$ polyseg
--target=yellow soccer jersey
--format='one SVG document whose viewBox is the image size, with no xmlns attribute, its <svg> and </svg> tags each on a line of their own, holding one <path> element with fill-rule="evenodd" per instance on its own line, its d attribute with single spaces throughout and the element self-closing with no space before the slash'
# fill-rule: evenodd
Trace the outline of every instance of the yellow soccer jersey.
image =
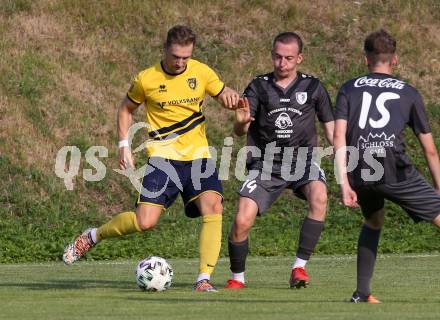
<svg viewBox="0 0 440 320">
<path fill-rule="evenodd" d="M 176 75 L 167 74 L 159 63 L 139 73 L 133 81 L 127 95 L 130 100 L 137 104 L 144 103 L 146 108 L 146 120 L 149 125 L 148 132 L 150 139 L 147 145 L 147 152 L 149 156 L 156 156 L 174 160 L 187 161 L 199 158 L 210 158 L 205 130 L 205 118 L 202 112 L 202 106 L 206 93 L 212 96 L 217 96 L 223 91 L 224 84 L 213 70 L 206 65 L 190 58 L 187 64 L 187 68 L 183 73 Z"/>
</svg>

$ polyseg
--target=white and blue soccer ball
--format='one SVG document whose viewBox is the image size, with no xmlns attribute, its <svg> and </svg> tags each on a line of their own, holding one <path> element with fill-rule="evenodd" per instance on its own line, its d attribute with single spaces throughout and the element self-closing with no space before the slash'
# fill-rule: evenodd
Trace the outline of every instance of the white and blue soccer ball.
<svg viewBox="0 0 440 320">
<path fill-rule="evenodd" d="M 170 264 L 163 258 L 156 256 L 150 256 L 140 261 L 135 271 L 137 285 L 144 291 L 163 291 L 171 287 L 173 276 L 173 270 Z"/>
</svg>

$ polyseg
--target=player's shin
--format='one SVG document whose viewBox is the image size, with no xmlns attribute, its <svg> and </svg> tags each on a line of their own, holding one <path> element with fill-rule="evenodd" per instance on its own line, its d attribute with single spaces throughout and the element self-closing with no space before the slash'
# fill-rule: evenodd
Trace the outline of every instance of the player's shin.
<svg viewBox="0 0 440 320">
<path fill-rule="evenodd" d="M 299 243 L 296 257 L 302 261 L 304 265 L 301 265 L 301 268 L 305 266 L 305 262 L 309 260 L 311 255 L 312 254 L 321 235 L 322 231 L 324 227 L 324 222 L 312 219 L 306 217 L 303 222 L 300 233 Z"/>
<path fill-rule="evenodd" d="M 230 260 L 230 268 L 232 272 L 232 279 L 241 283 L 245 283 L 245 279 L 244 275 L 246 259 L 248 254 L 249 248 L 248 239 L 240 242 L 233 242 L 229 236 L 228 241 L 228 249 Z"/>
<path fill-rule="evenodd" d="M 370 284 L 373 274 L 376 259 L 378 244 L 380 236 L 381 229 L 373 229 L 364 224 L 361 229 L 358 241 L 357 260 L 357 292 L 361 293 L 362 295 L 367 296 L 371 294 Z"/>
<path fill-rule="evenodd" d="M 309 284 L 309 277 L 307 273 L 304 268 L 315 248 L 324 227 L 324 222 L 316 220 L 306 217 L 303 222 L 300 233 L 298 249 L 297 250 L 296 259 L 292 266 L 292 270 L 290 280 L 290 288 L 298 288 L 307 287 Z"/>
<path fill-rule="evenodd" d="M 97 229 L 96 236 L 97 242 L 103 239 L 117 237 L 137 232 L 141 232 L 141 228 L 139 226 L 137 222 L 136 214 L 133 212 L 123 212 L 113 218 L 108 222 Z"/>
<path fill-rule="evenodd" d="M 222 214 L 213 214 L 211 215 L 206 215 L 202 217 L 202 226 L 200 234 L 199 244 L 200 256 L 199 277 L 198 281 L 202 280 L 201 278 L 209 280 L 210 276 L 213 272 L 219 256 L 221 246 L 222 224 Z"/>
</svg>

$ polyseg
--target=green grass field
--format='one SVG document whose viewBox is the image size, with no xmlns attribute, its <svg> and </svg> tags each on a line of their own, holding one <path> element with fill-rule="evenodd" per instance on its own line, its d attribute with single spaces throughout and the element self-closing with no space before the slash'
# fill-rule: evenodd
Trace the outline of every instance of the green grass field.
<svg viewBox="0 0 440 320">
<path fill-rule="evenodd" d="M 440 281 L 438 277 L 438 267 L 440 263 L 440 255 L 432 255 L 385 255 L 379 256 L 373 286 L 375 295 L 383 301 L 382 305 L 355 305 L 347 302 L 355 286 L 355 256 L 317 256 L 307 265 L 313 283 L 308 289 L 294 290 L 288 289 L 290 259 L 285 257 L 269 258 L 249 258 L 247 275 L 248 287 L 240 291 L 221 290 L 217 293 L 195 293 L 190 290 L 197 267 L 197 259 L 180 259 L 170 260 L 175 271 L 174 285 L 169 291 L 158 293 L 139 292 L 134 281 L 135 261 L 91 262 L 81 262 L 69 268 L 60 263 L 28 264 L 0 264 L 0 319 L 197 319 L 394 319 L 438 319 L 440 312 Z M 228 278 L 228 262 L 222 259 L 213 280 L 220 287 Z"/>
<path fill-rule="evenodd" d="M 254 76 L 271 71 L 270 48 L 273 37 L 281 31 L 298 31 L 305 40 L 305 59 L 299 70 L 320 77 L 334 101 L 339 87 L 347 80 L 366 71 L 362 63 L 362 42 L 367 33 L 384 27 L 398 39 L 399 64 L 395 74 L 419 88 L 425 100 L 437 147 L 440 151 L 440 0 L 369 0 L 265 1 L 259 0 L 201 1 L 106 0 L 100 1 L 70 0 L 0 0 L 0 190 L 0 319 L 251 319 L 440 319 L 440 231 L 429 224 L 413 224 L 403 211 L 395 205 L 387 204 L 387 215 L 379 249 L 382 254 L 399 253 L 404 255 L 380 255 L 374 280 L 374 293 L 385 303 L 377 306 L 347 304 L 355 285 L 355 258 L 351 256 L 325 256 L 356 253 L 356 241 L 362 220 L 359 210 L 350 210 L 341 206 L 331 160 L 323 160 L 329 183 L 329 207 L 325 230 L 316 249 L 317 255 L 308 266 L 313 282 L 309 289 L 297 291 L 287 289 L 290 259 L 283 257 L 296 249 L 300 224 L 307 210 L 306 203 L 284 194 L 263 218 L 257 220 L 251 235 L 251 256 L 248 265 L 248 288 L 239 292 L 220 291 L 216 294 L 198 294 L 190 291 L 197 268 L 197 257 L 200 220 L 185 219 L 181 199 L 164 214 L 156 230 L 100 244 L 85 260 L 70 268 L 59 262 L 64 246 L 86 227 L 100 225 L 119 212 L 132 209 L 137 193 L 129 181 L 112 171 L 117 167 L 116 110 L 134 75 L 160 59 L 166 30 L 176 24 L 190 24 L 199 37 L 193 57 L 210 65 L 228 85 L 241 92 Z M 141 292 L 136 288 L 133 271 L 137 262 L 147 252 L 180 259 L 171 260 L 175 273 L 175 284 L 169 292 L 151 294 Z M 209 142 L 220 150 L 226 137 L 232 134 L 232 114 L 208 99 L 205 109 Z M 67 145 L 77 146 L 82 152 L 80 171 L 74 180 L 74 191 L 68 191 L 53 170 L 58 150 Z M 82 169 L 90 169 L 84 158 L 85 150 L 94 145 L 105 146 L 109 151 L 108 158 L 101 159 L 108 169 L 105 179 L 99 182 L 85 182 Z M 238 182 L 233 173 L 236 166 L 231 166 L 231 178 L 223 183 L 225 190 L 223 240 L 225 244 L 236 211 Z M 426 162 L 413 134 L 407 132 L 408 154 L 420 172 L 430 179 Z M 222 259 L 213 282 L 222 286 L 228 278 L 228 262 Z M 233 161 L 245 139 L 234 138 Z M 147 156 L 141 152 L 136 155 L 137 164 L 144 164 Z M 135 121 L 144 121 L 144 109 L 135 115 Z M 227 246 L 223 245 L 221 256 L 227 256 Z M 136 136 L 136 146 L 146 137 Z"/>
<path fill-rule="evenodd" d="M 367 33 L 384 27 L 397 38 L 399 61 L 396 74 L 419 89 L 425 100 L 436 144 L 440 148 L 440 0 L 365 0 L 267 1 L 257 0 L 213 1 L 162 1 L 159 6 L 154 0 L 106 0 L 98 1 L 76 0 L 0 0 L 0 263 L 59 261 L 65 244 L 87 227 L 101 225 L 120 212 L 131 210 L 138 193 L 128 179 L 111 170 L 118 167 L 116 122 L 117 108 L 135 74 L 160 60 L 166 30 L 176 24 L 189 24 L 199 36 L 193 57 L 210 65 L 228 85 L 242 92 L 253 76 L 271 71 L 270 47 L 274 36 L 281 31 L 296 31 L 303 37 L 305 58 L 299 70 L 319 77 L 327 88 L 333 101 L 341 85 L 351 77 L 367 72 L 363 64 L 362 43 Z M 186 219 L 179 200 L 161 219 L 158 228 L 151 232 L 101 244 L 88 258 L 93 260 L 140 259 L 146 251 L 172 257 L 189 258 L 196 257 L 199 222 Z M 285 194 L 272 207 L 268 215 L 256 223 L 251 236 L 253 256 L 284 256 L 295 250 L 300 224 L 307 210 L 306 203 Z M 346 209 L 340 204 L 339 189 L 334 178 L 332 159 L 326 158 L 323 163 L 329 185 L 329 207 L 325 230 L 316 249 L 317 255 L 355 254 L 357 234 L 362 220 L 360 212 Z M 379 253 L 407 253 L 440 252 L 440 231 L 427 224 L 414 225 L 399 207 L 387 204 L 387 215 Z M 221 151 L 225 137 L 231 136 L 233 115 L 230 111 L 222 109 L 211 99 L 207 99 L 205 109 L 209 144 Z M 235 176 L 237 153 L 245 139 L 234 138 L 230 179 L 224 181 L 224 205 L 223 244 L 227 238 L 238 201 L 236 191 L 241 183 Z M 77 146 L 82 153 L 80 170 L 74 180 L 74 190 L 69 191 L 54 170 L 57 153 L 63 146 Z M 83 169 L 93 169 L 85 160 L 85 152 L 94 145 L 108 148 L 108 158 L 100 158 L 107 168 L 106 178 L 99 182 L 86 182 L 83 177 Z M 429 179 L 429 171 L 421 150 L 412 132 L 407 131 L 408 153 L 418 170 Z M 144 151 L 135 155 L 138 166 L 142 166 L 147 159 Z M 139 132 L 134 142 L 137 147 L 148 136 Z M 144 120 L 145 110 L 141 109 L 135 116 L 135 122 Z M 224 245 L 220 256 L 228 255 Z"/>
</svg>

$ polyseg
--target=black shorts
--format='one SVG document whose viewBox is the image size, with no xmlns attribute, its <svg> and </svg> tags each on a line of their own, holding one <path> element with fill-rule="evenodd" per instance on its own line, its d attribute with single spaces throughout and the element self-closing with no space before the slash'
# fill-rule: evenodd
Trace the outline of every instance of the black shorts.
<svg viewBox="0 0 440 320">
<path fill-rule="evenodd" d="M 153 157 L 148 160 L 146 172 L 143 178 L 142 185 L 142 189 L 139 193 L 137 204 L 148 204 L 161 206 L 167 209 L 175 200 L 180 192 L 185 206 L 185 214 L 189 217 L 197 217 L 201 214 L 193 201 L 198 198 L 201 194 L 209 191 L 217 193 L 222 197 L 222 186 L 217 173 L 214 162 L 210 159 L 198 159 L 191 161 L 181 161 L 164 159 L 164 158 Z"/>
<path fill-rule="evenodd" d="M 258 207 L 258 214 L 260 215 L 270 208 L 271 205 L 276 201 L 283 191 L 285 189 L 291 189 L 296 195 L 302 199 L 305 199 L 305 195 L 301 192 L 301 187 L 312 181 L 320 181 L 326 184 L 326 180 L 324 171 L 319 166 L 317 163 L 313 162 L 306 165 L 304 174 L 296 180 L 294 181 L 285 180 L 280 174 L 274 173 L 270 174 L 270 179 L 262 179 L 261 171 L 255 179 L 245 181 L 242 185 L 239 191 L 240 196 L 249 198 L 255 201 Z"/>
<path fill-rule="evenodd" d="M 363 215 L 367 219 L 375 212 L 383 208 L 385 199 L 392 201 L 404 209 L 415 222 L 426 221 L 433 221 L 440 213 L 440 196 L 432 186 L 418 173 L 414 176 L 402 182 L 376 185 L 360 187 L 355 190 L 357 194 L 359 204 L 362 210 Z"/>
</svg>

